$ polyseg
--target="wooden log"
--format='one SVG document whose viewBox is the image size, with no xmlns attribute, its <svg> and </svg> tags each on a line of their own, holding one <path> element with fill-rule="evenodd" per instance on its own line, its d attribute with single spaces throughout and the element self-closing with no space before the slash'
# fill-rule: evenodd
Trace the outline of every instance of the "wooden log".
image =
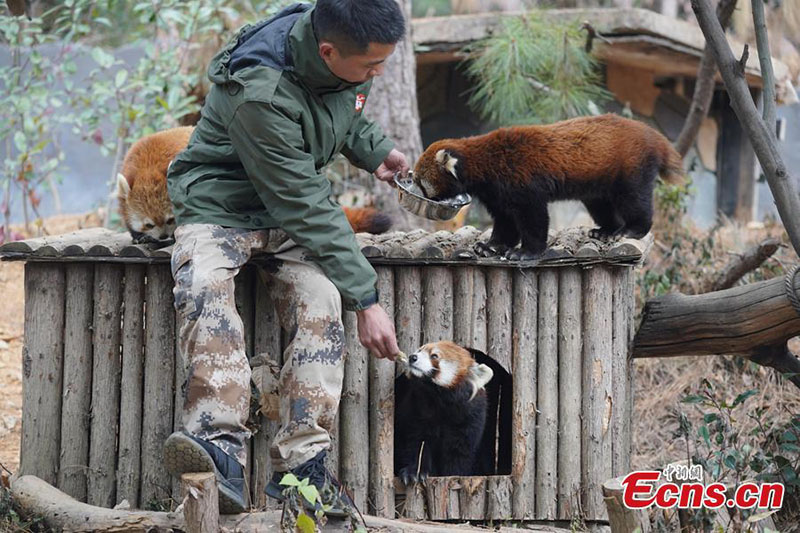
<svg viewBox="0 0 800 533">
<path fill-rule="evenodd" d="M 558 307 L 559 327 L 559 416 L 558 487 L 558 518 L 567 521 L 580 512 L 581 468 L 581 423 L 582 375 L 582 277 L 581 270 L 575 267 L 560 269 L 559 274 L 559 302 Z"/>
<path fill-rule="evenodd" d="M 245 352 L 249 361 L 254 357 L 255 303 L 255 282 L 256 273 L 253 267 L 248 265 L 241 269 L 240 273 L 235 277 L 235 290 L 234 295 L 236 308 L 242 323 L 245 342 Z M 246 480 L 252 480 L 253 464 L 253 456 L 251 452 L 252 440 L 245 443 L 248 448 L 244 474 Z M 176 394 L 176 415 L 178 412 L 178 407 Z M 248 494 L 244 497 L 248 501 Z M 251 417 L 254 414 L 251 409 Z M 248 483 L 248 489 L 252 486 Z"/>
<path fill-rule="evenodd" d="M 704 292 L 717 291 L 724 290 L 732 287 L 744 276 L 748 273 L 757 268 L 777 251 L 781 244 L 778 239 L 771 238 L 763 241 L 757 245 L 750 248 L 727 264 L 722 271 L 715 278 Z"/>
<path fill-rule="evenodd" d="M 35 475 L 52 484 L 56 483 L 58 474 L 62 402 L 62 370 L 64 343 L 63 330 L 65 322 L 65 273 L 62 265 L 46 263 L 26 263 L 25 268 L 25 335 L 23 349 L 23 402 L 20 473 Z"/>
<path fill-rule="evenodd" d="M 612 407 L 611 389 L 612 319 L 612 281 L 610 271 L 603 266 L 585 271 L 583 281 L 584 307 L 583 326 L 584 343 L 583 347 L 582 452 L 582 477 L 584 490 L 583 509 L 588 520 L 604 520 L 606 512 L 601 489 L 602 483 L 611 477 L 611 443 L 609 430 Z"/>
<path fill-rule="evenodd" d="M 253 348 L 254 353 L 270 360 L 279 368 L 283 360 L 281 345 L 281 328 L 268 277 L 259 269 L 259 281 L 255 287 L 254 329 Z M 279 422 L 259 414 L 259 429 L 253 437 L 252 453 L 253 459 L 252 480 L 251 485 L 253 489 L 252 499 L 253 505 L 257 508 L 262 508 L 269 503 L 264 492 L 265 487 L 272 475 L 272 466 L 269 452 L 271 444 L 279 428 Z"/>
<path fill-rule="evenodd" d="M 66 265 L 65 308 L 70 311 L 65 314 L 63 386 L 61 424 L 60 463 L 58 478 L 58 488 L 73 497 L 82 501 L 86 499 L 88 462 L 89 456 L 89 440 L 92 381 L 92 352 L 93 290 L 94 268 L 86 264 Z"/>
<path fill-rule="evenodd" d="M 116 440 L 119 417 L 120 383 L 121 378 L 120 331 L 124 268 L 120 265 L 103 264 L 95 266 L 94 281 L 93 359 L 89 469 L 87 483 L 87 500 L 89 504 L 110 507 L 115 504 L 117 444 Z"/>
<path fill-rule="evenodd" d="M 188 372 L 188 363 L 185 354 L 181 353 L 180 340 L 180 332 L 185 320 L 177 310 L 174 312 L 175 320 L 175 332 L 174 347 L 175 353 L 174 386 L 173 417 L 172 431 L 180 431 L 183 427 L 184 388 Z M 181 501 L 182 497 L 181 479 L 174 477 L 172 479 L 172 496 L 175 501 Z"/>
<path fill-rule="evenodd" d="M 630 323 L 633 319 L 631 306 L 634 290 L 634 281 L 632 269 L 625 267 L 614 268 L 613 279 L 613 317 L 612 326 L 613 332 L 611 369 L 612 377 L 612 405 L 611 428 L 612 454 L 612 476 L 621 476 L 630 470 L 632 439 L 631 426 L 632 422 L 629 418 L 630 409 L 628 405 L 630 380 L 629 371 L 630 337 Z"/>
<path fill-rule="evenodd" d="M 52 529 L 76 532 L 124 531 L 129 532 L 162 531 L 176 530 L 187 531 L 183 513 L 175 513 L 119 510 L 99 508 L 78 502 L 34 476 L 23 476 L 15 480 L 11 488 L 14 501 L 29 515 L 41 516 L 45 525 Z M 378 530 L 384 533 L 485 533 L 485 528 L 445 524 L 418 523 L 407 520 L 392 520 L 376 517 L 364 516 L 368 530 Z M 253 532 L 280 532 L 281 510 L 273 510 L 266 512 L 220 516 L 220 529 L 224 531 Z M 349 521 L 329 519 L 327 524 L 321 528 L 322 533 L 344 533 L 351 530 Z M 570 530 L 544 526 L 526 525 L 526 530 L 556 533 L 569 533 Z M 512 533 L 518 530 L 508 527 L 500 527 L 498 533 Z"/>
<path fill-rule="evenodd" d="M 405 486 L 405 498 L 401 516 L 413 520 L 425 520 L 427 516 L 425 503 L 426 499 L 426 493 L 425 488 L 421 483 L 416 483 L 410 486 Z"/>
<path fill-rule="evenodd" d="M 471 330 L 471 342 L 470 346 L 485 353 L 488 351 L 488 304 L 486 274 L 485 269 L 479 268 L 475 268 L 473 275 L 472 317 Z"/>
<path fill-rule="evenodd" d="M 141 470 L 142 406 L 143 398 L 144 364 L 144 317 L 145 267 L 141 265 L 125 265 L 125 281 L 123 298 L 122 361 L 120 392 L 120 419 L 117 467 L 117 504 L 126 499 L 133 508 L 139 507 L 139 489 Z"/>
<path fill-rule="evenodd" d="M 800 333 L 800 315 L 795 311 L 786 295 L 785 279 L 782 277 L 711 293 L 693 296 L 671 294 L 652 299 L 646 303 L 641 324 L 635 338 L 633 352 L 634 357 L 665 357 L 687 355 L 740 354 L 749 355 L 759 347 L 782 344 Z M 794 282 L 794 290 L 800 294 L 800 275 Z"/>
<path fill-rule="evenodd" d="M 185 532 L 190 533 L 218 533 L 220 529 L 219 501 L 219 493 L 214 473 L 186 473 L 181 476 L 181 492 L 183 504 L 183 512 L 185 523 Z"/>
<path fill-rule="evenodd" d="M 451 340 L 453 336 L 453 273 L 448 267 L 425 267 L 423 277 L 423 289 L 422 344 L 444 340 Z"/>
<path fill-rule="evenodd" d="M 474 304 L 474 284 L 476 267 L 454 267 L 453 273 L 453 342 L 462 346 L 467 346 L 472 347 L 472 328 L 474 317 L 473 302 Z"/>
<path fill-rule="evenodd" d="M 395 275 L 396 296 L 395 300 L 395 323 L 399 348 L 407 353 L 413 353 L 422 343 L 421 337 L 422 329 L 422 267 L 401 267 L 396 270 Z"/>
<path fill-rule="evenodd" d="M 637 510 L 626 507 L 623 502 L 623 486 L 621 482 L 621 478 L 612 478 L 603 483 L 602 489 L 604 497 L 611 529 L 613 533 L 649 533 L 651 530 L 649 517 L 647 511 L 642 509 Z"/>
<path fill-rule="evenodd" d="M 487 336 L 488 348 L 486 353 L 498 362 L 509 372 L 511 371 L 512 333 L 511 328 L 513 291 L 511 270 L 504 268 L 489 268 L 486 275 L 487 311 Z"/>
<path fill-rule="evenodd" d="M 131 245 L 131 237 L 129 233 L 125 232 L 123 233 L 115 233 L 104 238 L 100 241 L 96 243 L 86 243 L 82 245 L 88 256 L 115 256 L 125 247 Z"/>
<path fill-rule="evenodd" d="M 369 388 L 368 383 L 368 360 L 371 356 L 358 340 L 357 319 L 355 312 L 348 311 L 344 312 L 345 339 L 345 372 L 342 397 L 340 405 L 340 464 L 341 480 L 353 496 L 354 502 L 358 508 L 366 509 L 369 465 L 369 453 L 365 453 L 364 445 L 369 442 L 368 424 L 369 420 L 368 403 Z"/>
<path fill-rule="evenodd" d="M 557 512 L 558 421 L 559 398 L 558 363 L 558 343 L 559 275 L 556 270 L 546 269 L 539 274 L 538 323 L 537 359 L 538 365 L 537 382 L 536 453 L 536 518 L 540 520 L 555 520 Z M 525 311 L 514 308 L 514 316 Z M 517 395 L 520 389 L 515 388 Z"/>
<path fill-rule="evenodd" d="M 454 482 L 457 482 L 457 478 L 447 477 L 430 477 L 425 484 L 425 490 L 427 505 L 427 519 L 432 520 L 447 520 L 450 500 L 450 489 Z M 456 494 L 456 503 L 458 503 L 458 499 Z"/>
<path fill-rule="evenodd" d="M 510 476 L 489 476 L 487 479 L 487 501 L 486 520 L 507 520 L 512 517 L 512 480 Z"/>
<path fill-rule="evenodd" d="M 513 324 L 512 370 L 513 409 L 512 414 L 512 441 L 513 517 L 520 520 L 533 519 L 535 515 L 536 477 L 536 406 L 537 362 L 537 326 L 539 313 L 538 294 L 538 279 L 535 269 L 514 271 Z"/>
<path fill-rule="evenodd" d="M 394 487 L 393 483 L 394 457 L 393 449 L 395 397 L 394 390 L 395 362 L 369 357 L 369 486 L 370 514 L 390 518 L 394 518 Z M 395 320 L 395 292 L 394 273 L 391 267 L 377 267 L 378 281 L 377 285 L 381 305 L 391 319 Z"/>
<path fill-rule="evenodd" d="M 151 505 L 168 499 L 171 493 L 171 478 L 163 466 L 163 444 L 172 431 L 173 425 L 174 374 L 175 364 L 174 347 L 175 329 L 172 291 L 173 283 L 169 267 L 165 265 L 154 265 L 147 268 L 146 301 L 146 315 L 144 379 L 144 394 L 141 455 L 141 483 L 140 502 L 142 506 Z"/>
<path fill-rule="evenodd" d="M 459 493 L 460 517 L 463 520 L 484 520 L 486 515 L 486 478 L 482 476 L 474 476 L 461 478 L 461 489 Z M 515 511 L 515 516 L 518 516 Z"/>
</svg>

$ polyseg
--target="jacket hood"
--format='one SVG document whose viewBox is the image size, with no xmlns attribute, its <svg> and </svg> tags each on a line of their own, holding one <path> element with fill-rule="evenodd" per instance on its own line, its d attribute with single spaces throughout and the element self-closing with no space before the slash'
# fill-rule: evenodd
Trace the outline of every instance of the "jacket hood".
<svg viewBox="0 0 800 533">
<path fill-rule="evenodd" d="M 298 3 L 285 8 L 273 17 L 253 25 L 246 26 L 239 30 L 232 40 L 218 52 L 211 62 L 208 69 L 208 77 L 214 84 L 223 84 L 233 81 L 240 81 L 251 68 L 266 67 L 282 71 L 291 71 L 305 85 L 316 92 L 325 92 L 342 90 L 360 85 L 343 80 L 333 74 L 319 55 L 319 47 L 312 23 L 313 5 Z"/>
</svg>

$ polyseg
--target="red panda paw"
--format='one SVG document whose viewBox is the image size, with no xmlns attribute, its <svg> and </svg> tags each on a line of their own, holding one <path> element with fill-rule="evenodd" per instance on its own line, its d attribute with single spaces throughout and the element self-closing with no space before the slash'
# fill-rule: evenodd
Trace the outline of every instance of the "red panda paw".
<svg viewBox="0 0 800 533">
<path fill-rule="evenodd" d="M 494 244 L 490 242 L 478 242 L 474 247 L 476 254 L 481 257 L 489 257 L 502 256 L 508 250 L 507 246 L 500 244 Z"/>
<path fill-rule="evenodd" d="M 405 486 L 410 486 L 416 484 L 417 482 L 424 483 L 427 479 L 428 475 L 427 472 L 421 471 L 417 474 L 417 465 L 410 465 L 400 469 L 398 476 Z"/>
<path fill-rule="evenodd" d="M 505 255 L 505 258 L 512 261 L 533 261 L 542 258 L 542 252 L 533 252 L 523 249 L 515 249 L 513 250 L 508 250 Z"/>
</svg>

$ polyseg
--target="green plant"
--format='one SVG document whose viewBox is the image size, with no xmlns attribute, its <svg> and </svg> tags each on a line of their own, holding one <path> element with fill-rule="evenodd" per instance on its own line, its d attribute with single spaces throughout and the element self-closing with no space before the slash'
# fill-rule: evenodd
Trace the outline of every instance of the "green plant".
<svg viewBox="0 0 800 533">
<path fill-rule="evenodd" d="M 44 523 L 42 517 L 24 517 L 18 513 L 15 507 L 9 491 L 0 484 L 0 531 L 11 533 L 48 533 L 51 531 Z"/>
<path fill-rule="evenodd" d="M 283 491 L 285 497 L 283 511 L 281 518 L 281 530 L 288 532 L 299 531 L 303 533 L 315 533 L 317 523 L 325 525 L 325 511 L 329 510 L 331 506 L 322 502 L 330 501 L 330 497 L 322 497 L 316 486 L 311 484 L 308 478 L 300 480 L 294 474 L 286 473 L 280 481 L 280 485 L 286 487 Z M 362 520 L 360 522 L 358 517 L 353 509 L 350 518 L 351 530 L 357 533 L 367 533 Z M 320 502 L 322 509 L 317 511 L 315 518 L 306 514 L 303 504 L 303 499 L 307 501 L 313 506 Z M 324 487 L 323 492 L 335 489 L 331 487 Z"/>
<path fill-rule="evenodd" d="M 547 122 L 596 113 L 611 96 L 602 86 L 597 61 L 584 49 L 585 37 L 578 22 L 564 24 L 545 19 L 541 12 L 533 10 L 523 17 L 509 17 L 496 34 L 469 47 L 465 51 L 470 59 L 466 66 L 468 74 L 475 79 L 476 84 L 469 101 L 471 107 L 493 122 L 503 125 Z"/>
<path fill-rule="evenodd" d="M 752 389 L 739 394 L 732 400 L 721 398 L 713 384 L 704 378 L 698 392 L 686 395 L 681 402 L 697 409 L 702 421 L 694 424 L 687 414 L 679 410 L 673 415 L 677 426 L 675 437 L 683 439 L 686 446 L 686 455 L 691 464 L 699 464 L 713 481 L 726 483 L 730 487 L 735 487 L 746 481 L 783 483 L 786 493 L 784 511 L 788 514 L 796 514 L 800 486 L 800 414 L 791 414 L 786 423 L 770 424 L 770 406 L 749 406 L 748 401 L 758 394 L 758 390 Z M 757 518 L 758 509 L 739 509 L 731 512 L 732 518 L 731 530 L 746 531 L 748 521 Z M 711 516 L 706 513 L 697 513 L 694 518 L 698 527 L 709 527 Z M 743 417 L 754 421 L 753 430 L 743 431 Z"/>
</svg>

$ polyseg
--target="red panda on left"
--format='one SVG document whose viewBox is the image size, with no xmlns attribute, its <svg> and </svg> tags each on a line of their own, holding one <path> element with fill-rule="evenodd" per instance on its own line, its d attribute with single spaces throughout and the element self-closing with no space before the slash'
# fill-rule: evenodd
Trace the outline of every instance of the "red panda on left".
<svg viewBox="0 0 800 533">
<path fill-rule="evenodd" d="M 169 164 L 188 144 L 194 127 L 179 127 L 158 132 L 139 139 L 128 151 L 123 162 L 122 171 L 117 177 L 117 192 L 120 214 L 135 243 L 156 242 L 172 239 L 176 225 L 171 203 L 168 196 L 166 176 Z M 389 217 L 373 208 L 356 208 L 342 207 L 354 232 L 384 233 L 392 225 Z"/>
<path fill-rule="evenodd" d="M 474 352 L 449 341 L 440 341 L 424 345 L 408 357 L 406 375 L 403 392 L 398 386 L 395 437 L 395 472 L 406 485 L 422 480 L 429 476 L 446 476 L 475 475 L 478 468 L 478 450 L 483 436 L 488 404 L 485 388 L 494 375 L 492 369 L 485 364 L 479 364 L 473 356 Z"/>
</svg>

